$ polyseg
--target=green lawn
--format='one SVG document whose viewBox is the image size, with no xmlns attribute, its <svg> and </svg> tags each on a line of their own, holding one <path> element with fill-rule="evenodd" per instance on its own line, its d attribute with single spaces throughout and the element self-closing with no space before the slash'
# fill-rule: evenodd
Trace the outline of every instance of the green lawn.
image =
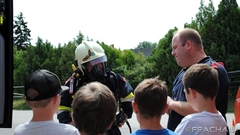
<svg viewBox="0 0 240 135">
<path fill-rule="evenodd" d="M 13 102 L 13 109 L 16 110 L 31 110 L 31 109 L 27 104 L 24 99 L 14 99 Z"/>
<path fill-rule="evenodd" d="M 234 111 L 234 101 L 236 100 L 231 99 L 233 100 L 229 100 L 228 105 L 228 112 L 229 112 L 233 113 Z"/>
<path fill-rule="evenodd" d="M 14 99 L 13 102 L 13 109 L 18 110 L 30 110 L 31 109 L 26 103 L 24 99 Z M 233 111 L 234 113 L 234 101 L 232 100 L 230 100 L 228 104 L 228 112 L 232 113 Z"/>
</svg>

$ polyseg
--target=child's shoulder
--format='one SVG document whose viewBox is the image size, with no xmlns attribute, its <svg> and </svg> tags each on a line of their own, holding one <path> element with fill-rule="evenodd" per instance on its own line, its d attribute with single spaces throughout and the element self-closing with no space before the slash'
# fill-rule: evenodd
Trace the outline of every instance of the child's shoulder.
<svg viewBox="0 0 240 135">
<path fill-rule="evenodd" d="M 202 112 L 190 114 L 184 117 L 184 119 L 199 119 L 197 118 L 201 119 L 208 118 L 212 118 L 214 116 L 222 116 L 220 112 L 216 113 L 206 112 L 208 111 L 204 111 Z"/>
<path fill-rule="evenodd" d="M 168 134 L 165 135 L 178 135 L 178 134 L 166 128 Z"/>
</svg>

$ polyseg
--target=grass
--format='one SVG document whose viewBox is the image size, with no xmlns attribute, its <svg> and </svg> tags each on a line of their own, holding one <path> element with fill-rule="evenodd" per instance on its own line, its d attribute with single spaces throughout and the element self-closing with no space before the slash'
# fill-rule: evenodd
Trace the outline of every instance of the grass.
<svg viewBox="0 0 240 135">
<path fill-rule="evenodd" d="M 229 99 L 228 106 L 228 111 L 226 112 L 233 113 L 234 111 L 234 106 L 235 100 L 231 99 Z"/>
<path fill-rule="evenodd" d="M 14 99 L 13 102 L 13 109 L 18 110 L 31 110 L 31 109 L 25 101 L 25 100 L 21 98 L 22 99 Z"/>
<path fill-rule="evenodd" d="M 31 110 L 31 109 L 27 104 L 24 99 L 20 98 L 21 99 L 14 99 L 13 102 L 13 109 L 18 110 Z M 236 100 L 229 100 L 228 105 L 228 111 L 229 113 L 233 113 L 234 111 L 234 101 Z"/>
</svg>

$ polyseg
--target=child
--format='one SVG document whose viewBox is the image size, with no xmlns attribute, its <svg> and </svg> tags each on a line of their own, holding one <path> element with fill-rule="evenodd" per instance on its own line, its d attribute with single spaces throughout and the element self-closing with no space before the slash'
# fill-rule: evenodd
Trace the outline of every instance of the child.
<svg viewBox="0 0 240 135">
<path fill-rule="evenodd" d="M 166 103 L 167 101 L 168 92 L 167 87 L 163 81 L 157 79 L 159 78 L 157 76 L 156 78 L 148 79 L 143 80 L 136 88 L 134 92 L 134 101 L 133 99 L 132 104 L 135 114 L 136 112 L 137 119 L 140 125 L 140 129 L 131 134 L 132 135 L 151 135 L 149 134 L 156 135 L 175 135 L 177 134 L 165 128 L 164 129 L 160 123 L 161 117 L 168 109 L 168 107 Z"/>
<path fill-rule="evenodd" d="M 197 135 L 201 134 L 208 135 L 226 135 L 227 129 L 227 124 L 225 120 L 221 114 L 216 108 L 215 103 L 216 96 L 218 91 L 219 84 L 218 79 L 218 74 L 217 70 L 213 67 L 206 64 L 194 64 L 186 71 L 183 77 L 184 90 L 186 97 L 187 100 L 191 106 L 194 110 L 198 111 L 198 113 L 191 114 L 184 117 L 181 122 L 177 127 L 175 131 L 177 133 L 181 135 Z"/>
<path fill-rule="evenodd" d="M 61 124 L 53 120 L 53 115 L 57 112 L 60 101 L 60 93 L 67 88 L 61 87 L 59 78 L 53 73 L 49 71 L 45 70 L 37 70 L 27 77 L 25 84 L 24 91 L 25 89 L 25 100 L 27 104 L 31 107 L 33 112 L 33 116 L 30 122 L 27 122 L 16 127 L 14 131 L 14 135 L 67 135 L 65 134 L 72 135 L 79 135 L 78 131 L 75 127 L 68 124 Z"/>
<path fill-rule="evenodd" d="M 92 82 L 84 86 L 80 87 L 80 89 L 75 93 L 72 105 L 72 114 L 73 120 L 81 135 L 104 135 L 105 132 L 109 129 L 110 129 L 115 117 L 117 109 L 117 106 L 115 98 L 113 94 L 109 88 L 101 83 L 97 82 Z"/>
</svg>

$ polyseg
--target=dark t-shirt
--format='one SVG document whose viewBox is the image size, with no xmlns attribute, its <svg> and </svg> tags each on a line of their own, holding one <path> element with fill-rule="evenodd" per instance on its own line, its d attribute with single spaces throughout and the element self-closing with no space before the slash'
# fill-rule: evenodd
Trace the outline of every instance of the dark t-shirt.
<svg viewBox="0 0 240 135">
<path fill-rule="evenodd" d="M 212 66 L 212 63 L 217 64 L 218 73 L 219 83 L 219 88 L 218 93 L 216 99 L 216 107 L 226 120 L 226 116 L 225 115 L 227 112 L 228 104 L 229 86 L 229 80 L 227 72 L 225 68 L 220 64 L 213 60 L 212 59 L 210 56 L 204 58 L 198 63 L 205 63 L 211 66 Z M 182 79 L 185 72 L 188 68 L 185 68 L 181 70 L 174 81 L 173 85 L 172 96 L 173 100 L 178 101 L 187 101 L 185 96 L 183 82 L 182 84 Z M 173 131 L 174 131 L 177 126 L 181 121 L 184 116 L 183 116 L 172 110 L 171 110 L 169 114 L 169 116 L 167 128 Z"/>
</svg>

